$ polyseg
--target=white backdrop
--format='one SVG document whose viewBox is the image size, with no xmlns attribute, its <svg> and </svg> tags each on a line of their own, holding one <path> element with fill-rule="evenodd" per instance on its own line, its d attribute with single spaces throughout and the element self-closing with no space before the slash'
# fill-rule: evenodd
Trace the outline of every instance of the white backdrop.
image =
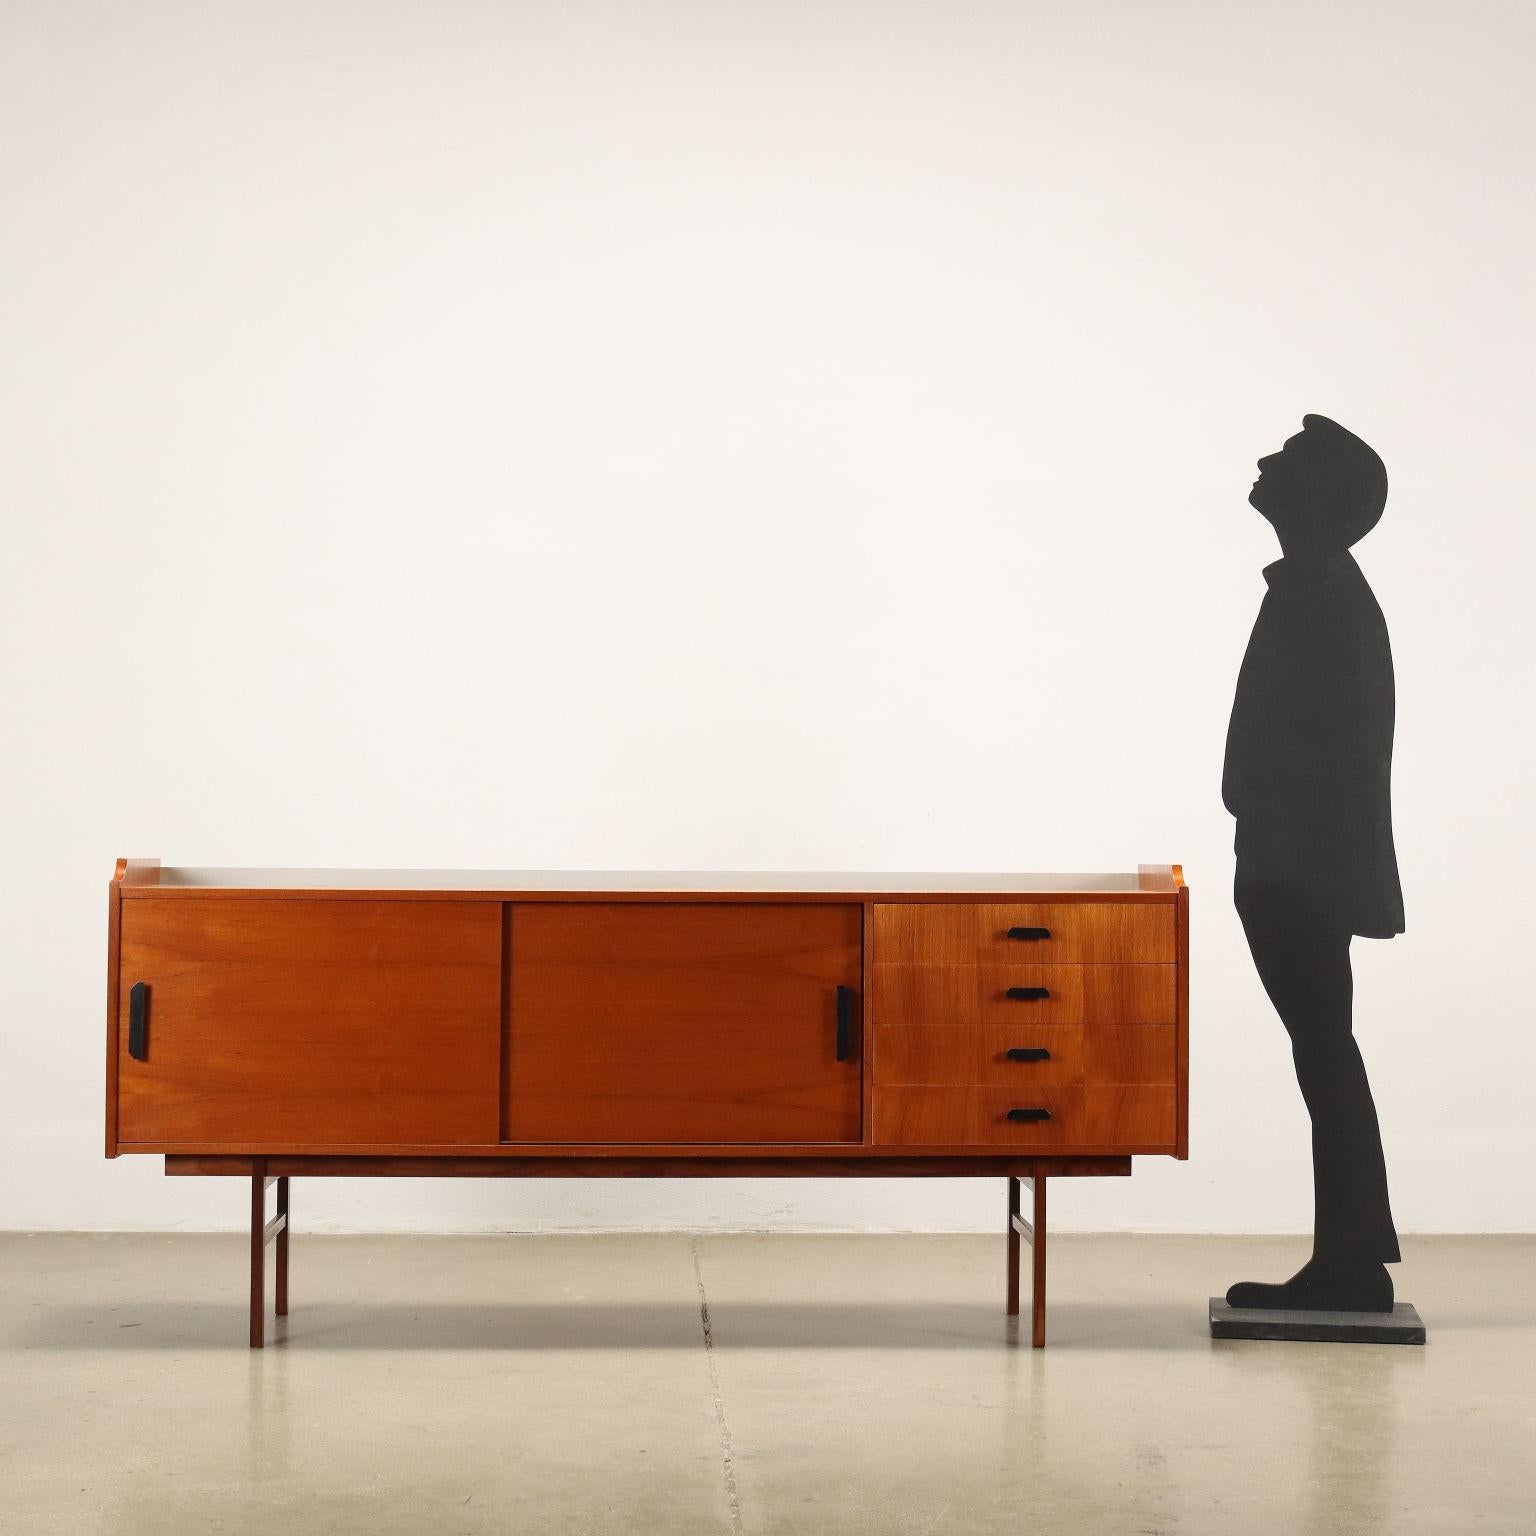
<svg viewBox="0 0 1536 1536">
<path fill-rule="evenodd" d="M 1184 1230 L 1299 1230 L 1310 1225 L 1306 1116 L 1230 906 L 1231 835 L 1218 790 L 1230 692 L 1275 546 L 1245 497 L 1254 462 L 1318 410 L 1375 444 L 1393 479 L 1386 519 L 1358 552 L 1390 621 L 1400 681 L 1396 811 L 1409 932 L 1391 944 L 1356 941 L 1360 1034 L 1381 1109 L 1396 1211 L 1405 1232 L 1536 1227 L 1531 979 L 1531 475 L 1536 27 L 1528 4 L 792 3 L 741 1 L 3 4 L 0 21 L 0 506 L 4 519 L 4 844 L 0 873 L 0 1226 L 237 1226 L 245 1197 L 232 1182 L 163 1180 L 156 1160 L 101 1158 L 106 882 L 118 854 L 215 864 L 1025 870 L 1184 862 L 1194 901 L 1192 1162 L 1145 1161 L 1134 1179 L 1062 1187 L 1062 1224 Z M 1000 1182 L 306 1183 L 300 1227 L 999 1227 Z"/>
</svg>

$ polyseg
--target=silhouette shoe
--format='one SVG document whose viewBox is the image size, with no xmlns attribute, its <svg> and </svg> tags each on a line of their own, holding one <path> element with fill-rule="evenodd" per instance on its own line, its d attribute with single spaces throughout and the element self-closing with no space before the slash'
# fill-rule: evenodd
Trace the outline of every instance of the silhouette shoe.
<svg viewBox="0 0 1536 1536">
<path fill-rule="evenodd" d="M 1326 1261 L 1313 1258 L 1285 1283 L 1241 1282 L 1230 1287 L 1225 1298 L 1233 1308 L 1378 1312 L 1391 1312 L 1395 1300 L 1391 1277 L 1383 1264 L 1361 1261 Z"/>
</svg>

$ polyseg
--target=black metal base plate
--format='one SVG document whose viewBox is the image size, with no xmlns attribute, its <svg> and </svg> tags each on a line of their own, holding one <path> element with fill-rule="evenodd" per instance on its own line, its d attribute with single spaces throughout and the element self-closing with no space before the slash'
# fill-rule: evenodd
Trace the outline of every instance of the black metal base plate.
<svg viewBox="0 0 1536 1536">
<path fill-rule="evenodd" d="M 1424 1325 L 1413 1304 L 1398 1302 L 1390 1313 L 1344 1311 L 1232 1308 L 1224 1298 L 1212 1298 L 1209 1304 L 1209 1327 L 1213 1338 L 1259 1340 L 1423 1345 L 1427 1339 Z"/>
</svg>

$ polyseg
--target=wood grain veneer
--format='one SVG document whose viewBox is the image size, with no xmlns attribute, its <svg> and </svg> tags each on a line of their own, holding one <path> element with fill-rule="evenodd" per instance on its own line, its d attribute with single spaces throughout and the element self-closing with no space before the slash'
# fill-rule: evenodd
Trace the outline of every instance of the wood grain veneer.
<svg viewBox="0 0 1536 1536">
<path fill-rule="evenodd" d="M 1008 1087 L 1026 1091 L 1033 1084 L 1174 1085 L 1177 1079 L 1177 1026 L 1077 1025 L 1048 1024 L 1031 1026 L 961 1025 L 950 1027 L 884 1026 L 872 1032 L 873 1080 L 877 1086 L 966 1085 Z M 1044 1060 L 1009 1060 L 1010 1048 L 1046 1050 L 1050 1055 Z"/>
<path fill-rule="evenodd" d="M 904 1086 L 880 1088 L 874 1100 L 874 1135 L 877 1143 L 913 1147 L 937 1144 L 1083 1150 L 1173 1151 L 1177 1127 L 1176 1091 L 1172 1086 L 1040 1086 L 1025 1089 L 945 1086 Z M 1010 1108 L 1049 1108 L 1052 1117 L 1048 1121 L 1015 1123 L 1006 1118 Z"/>
<path fill-rule="evenodd" d="M 321 1148 L 344 1143 L 475 1143 L 497 1138 L 501 939 L 499 911 L 486 906 L 353 902 L 327 907 L 278 899 L 258 902 L 124 902 L 120 920 L 120 988 L 116 1001 L 119 1138 L 122 1143 L 301 1144 Z M 127 1056 L 127 982 L 150 982 L 147 1060 Z"/>
<path fill-rule="evenodd" d="M 956 1085 L 1009 1087 L 1025 1093 L 1034 1086 L 1081 1085 L 1084 1071 L 1084 1027 L 1079 1024 L 1043 1024 L 1012 1026 L 960 1025 L 945 1027 L 886 1025 L 872 1031 L 873 1081 L 878 1090 L 891 1086 Z M 1009 1061 L 1005 1052 L 1015 1047 L 1049 1050 L 1048 1059 L 1025 1062 Z"/>
<path fill-rule="evenodd" d="M 511 988 L 502 1139 L 513 1142 L 857 1142 L 861 1135 L 862 1076 L 857 1041 L 848 1060 L 836 1060 L 836 989 L 840 985 L 859 995 L 862 972 L 862 908 L 856 905 L 590 905 L 514 904 L 511 919 Z"/>
<path fill-rule="evenodd" d="M 1090 1084 L 1175 1085 L 1179 1080 L 1179 1025 L 1134 1025 L 1096 1024 L 1085 1028 L 1084 1078 Z"/>
<path fill-rule="evenodd" d="M 1177 959 L 1175 906 L 1172 902 L 1019 902 L 925 903 L 877 902 L 875 910 L 876 963 L 995 965 L 1068 963 L 1173 964 Z M 1029 941 L 1008 938 L 1008 930 L 1015 927 L 1045 929 L 1050 937 Z"/>
<path fill-rule="evenodd" d="M 894 963 L 876 960 L 872 1020 L 877 1026 L 970 1023 L 1123 1023 L 1174 1024 L 1178 1018 L 1177 969 L 1173 964 L 1039 964 L 1018 962 L 1008 965 Z M 1046 989 L 1045 998 L 1013 999 L 1007 993 L 1014 987 Z"/>
</svg>

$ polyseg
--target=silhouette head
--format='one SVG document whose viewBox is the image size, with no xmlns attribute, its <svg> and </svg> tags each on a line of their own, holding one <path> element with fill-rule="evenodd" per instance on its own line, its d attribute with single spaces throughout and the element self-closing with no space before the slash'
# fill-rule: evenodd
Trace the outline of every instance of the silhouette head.
<svg viewBox="0 0 1536 1536">
<path fill-rule="evenodd" d="M 1249 503 L 1274 526 L 1285 554 L 1342 552 L 1363 538 L 1381 517 L 1387 494 L 1387 474 L 1382 460 L 1368 444 L 1328 418 L 1310 413 L 1303 418 L 1303 430 L 1286 441 L 1281 450 L 1257 461 L 1260 474 L 1250 492 Z"/>
</svg>

